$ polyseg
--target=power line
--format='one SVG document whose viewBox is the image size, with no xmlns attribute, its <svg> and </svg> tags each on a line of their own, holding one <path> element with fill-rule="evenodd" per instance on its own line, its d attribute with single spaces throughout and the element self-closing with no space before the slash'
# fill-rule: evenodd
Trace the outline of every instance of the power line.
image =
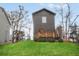
<svg viewBox="0 0 79 59">
<path fill-rule="evenodd" d="M 73 24 L 79 16 L 78 14 L 71 24 L 72 26 Z"/>
</svg>

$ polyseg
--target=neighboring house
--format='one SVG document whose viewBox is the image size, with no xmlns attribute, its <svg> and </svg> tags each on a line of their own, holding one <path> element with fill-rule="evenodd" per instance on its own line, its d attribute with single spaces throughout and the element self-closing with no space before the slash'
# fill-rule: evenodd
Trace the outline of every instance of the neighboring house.
<svg viewBox="0 0 79 59">
<path fill-rule="evenodd" d="M 11 39 L 10 34 L 10 23 L 6 13 L 4 9 L 5 8 L 0 7 L 0 44 L 3 43 L 7 42 Z"/>
<path fill-rule="evenodd" d="M 35 38 L 36 33 L 40 32 L 39 31 L 43 32 L 41 31 L 49 32 L 53 32 L 55 29 L 55 13 L 44 8 L 42 9 L 37 11 L 32 14 L 33 18 L 34 30 L 34 40 Z"/>
</svg>

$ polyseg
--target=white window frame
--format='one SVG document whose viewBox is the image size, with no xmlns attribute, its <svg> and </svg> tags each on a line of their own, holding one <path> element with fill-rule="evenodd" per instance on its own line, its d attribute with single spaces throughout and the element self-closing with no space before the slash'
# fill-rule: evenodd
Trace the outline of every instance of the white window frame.
<svg viewBox="0 0 79 59">
<path fill-rule="evenodd" d="M 46 16 L 42 16 L 42 23 L 47 23 L 47 17 Z"/>
</svg>

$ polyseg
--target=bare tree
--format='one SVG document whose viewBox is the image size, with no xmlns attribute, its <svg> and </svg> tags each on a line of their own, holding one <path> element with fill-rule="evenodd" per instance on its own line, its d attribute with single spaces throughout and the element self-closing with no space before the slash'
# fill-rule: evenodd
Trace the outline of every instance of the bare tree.
<svg viewBox="0 0 79 59">
<path fill-rule="evenodd" d="M 69 4 L 67 3 L 66 2 L 67 7 L 67 11 L 65 15 L 65 19 L 66 17 L 65 22 L 65 27 L 66 35 L 68 38 L 69 34 L 69 29 L 71 17 L 72 14 L 70 9 L 71 9 Z M 67 38 L 66 39 L 67 41 Z"/>
<path fill-rule="evenodd" d="M 64 32 L 64 9 L 63 8 L 64 4 L 60 4 L 60 6 L 59 4 L 60 8 L 55 8 L 55 10 L 60 16 L 62 23 L 61 21 L 62 31 L 62 38 L 63 40 Z"/>
<path fill-rule="evenodd" d="M 66 3 L 67 7 L 67 11 L 65 15 L 66 17 L 65 16 L 66 20 L 65 21 L 66 25 L 65 23 L 66 28 L 65 32 L 66 30 L 66 36 L 70 37 L 69 36 L 70 32 L 69 34 L 70 25 L 71 27 L 76 19 L 77 21 L 77 19 L 79 15 L 76 15 L 75 19 L 73 20 L 72 17 L 73 16 L 72 11 L 70 5 L 71 4 Z M 73 21 L 71 22 L 72 19 Z"/>
<path fill-rule="evenodd" d="M 13 38 L 12 38 L 12 42 L 16 41 L 16 40 L 18 40 L 18 39 L 15 39 L 15 35 L 17 37 L 17 35 L 15 33 L 17 33 L 17 31 L 20 31 L 21 28 L 22 26 L 18 26 L 23 24 L 23 21 L 22 20 L 26 14 L 28 13 L 26 10 L 24 10 L 24 6 L 19 5 L 19 10 L 15 10 L 10 12 L 8 16 L 11 22 L 11 24 L 13 29 L 13 36 L 12 36 Z M 20 22 L 21 22 L 21 23 Z M 20 23 L 20 24 L 19 24 Z"/>
<path fill-rule="evenodd" d="M 55 9 L 59 14 L 61 17 L 60 17 L 62 22 L 61 26 L 62 24 L 62 38 L 65 34 L 67 37 L 68 31 L 69 33 L 69 28 L 71 20 L 72 12 L 69 4 L 68 3 L 64 4 L 66 3 L 60 5 L 59 4 L 60 8 L 55 8 Z M 64 8 L 64 6 L 65 6 L 65 7 Z M 65 22 L 65 23 L 64 24 L 64 22 Z"/>
<path fill-rule="evenodd" d="M 63 33 L 65 33 L 66 37 L 70 37 L 69 36 L 70 32 L 69 34 L 70 25 L 71 27 L 72 25 L 76 19 L 77 19 L 79 15 L 76 15 L 74 20 L 72 17 L 74 14 L 72 14 L 73 10 L 72 12 L 70 4 L 66 3 L 64 4 L 58 5 L 61 7 L 59 8 L 55 8 L 55 11 L 59 13 L 58 14 L 62 17 L 60 17 L 62 22 L 62 24 L 61 24 L 63 28 L 63 30 L 61 31 L 63 31 L 62 36 L 62 38 L 64 34 Z M 64 9 L 63 6 L 65 5 L 66 5 Z M 73 20 L 72 22 L 70 21 Z M 65 24 L 65 25 L 64 26 L 64 24 Z M 66 38 L 66 39 L 67 39 L 68 38 Z"/>
</svg>

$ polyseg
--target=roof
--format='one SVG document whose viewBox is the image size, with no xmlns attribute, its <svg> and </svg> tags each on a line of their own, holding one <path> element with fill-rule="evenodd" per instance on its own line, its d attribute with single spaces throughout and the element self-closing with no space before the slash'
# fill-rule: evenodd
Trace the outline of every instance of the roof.
<svg viewBox="0 0 79 59">
<path fill-rule="evenodd" d="M 42 9 L 37 11 L 33 13 L 33 15 L 40 12 L 44 10 L 54 15 L 55 15 L 57 14 L 53 12 L 48 10 L 49 9 L 44 8 Z"/>
<path fill-rule="evenodd" d="M 1 8 L 4 13 L 9 24 L 11 25 L 10 20 L 9 22 L 8 16 L 5 10 L 3 9 L 5 8 L 0 7 L 0 10 Z"/>
</svg>

